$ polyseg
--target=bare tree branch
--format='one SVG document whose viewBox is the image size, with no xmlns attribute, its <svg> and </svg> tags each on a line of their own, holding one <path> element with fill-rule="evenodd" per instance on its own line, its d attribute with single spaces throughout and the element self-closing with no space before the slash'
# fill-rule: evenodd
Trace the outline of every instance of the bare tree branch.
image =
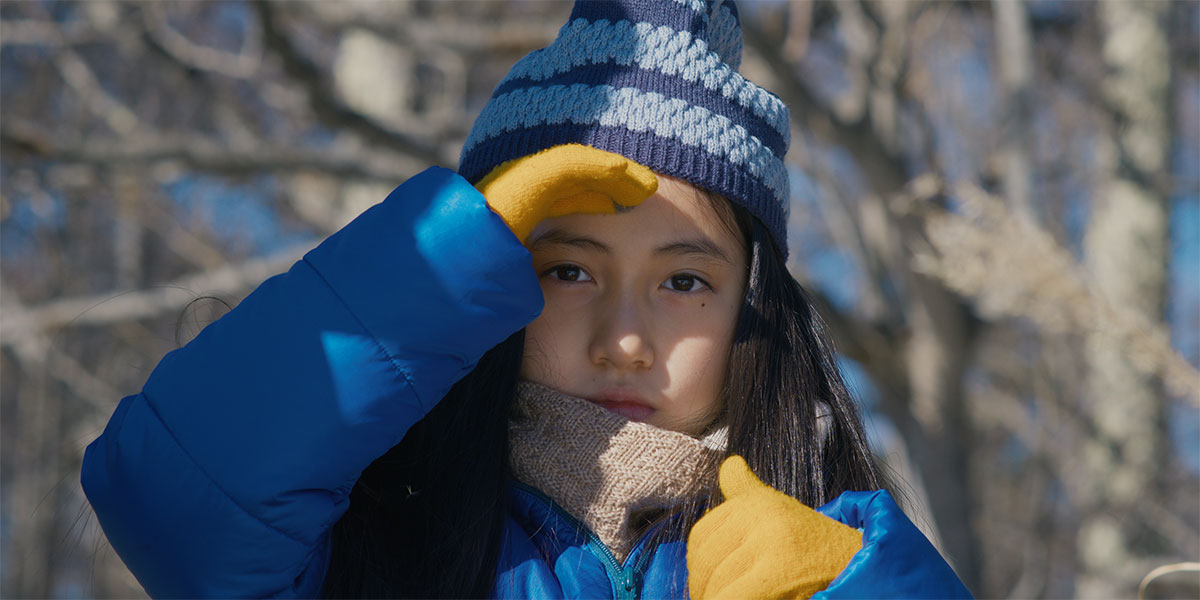
<svg viewBox="0 0 1200 600">
<path fill-rule="evenodd" d="M 83 104 L 98 116 L 118 135 L 124 136 L 129 135 L 139 128 L 140 121 L 134 112 L 124 104 L 106 92 L 82 58 L 60 38 L 59 54 L 53 62 L 63 78 L 79 95 Z"/>
<path fill-rule="evenodd" d="M 312 14 L 320 13 L 313 21 L 329 31 L 346 30 L 363 30 L 414 48 L 427 49 L 443 49 L 466 54 L 522 54 L 552 41 L 562 22 L 562 18 L 537 19 L 533 18 L 499 24 L 483 21 L 454 18 L 380 20 L 365 18 L 352 5 L 335 3 L 303 3 L 288 8 Z M 552 3 L 546 6 L 565 14 L 569 9 L 569 4 L 563 2 L 557 6 Z M 463 4 L 446 6 L 447 12 L 457 12 L 469 5 Z"/>
<path fill-rule="evenodd" d="M 1045 231 L 1008 213 L 1000 202 L 975 185 L 963 182 L 954 186 L 954 195 L 963 202 L 962 213 L 946 212 L 907 198 L 895 204 L 902 210 L 924 210 L 930 250 L 917 253 L 917 268 L 977 302 L 977 307 L 985 317 L 1021 316 L 1030 319 L 1048 334 L 1069 332 L 1111 336 L 1125 352 L 1134 368 L 1149 376 L 1161 374 L 1176 393 L 1187 395 L 1190 401 L 1200 407 L 1200 374 L 1170 345 L 1168 332 L 1129 307 L 1117 305 L 1089 283 L 1083 267 Z M 923 184 L 916 187 L 928 190 L 937 185 Z"/>
<path fill-rule="evenodd" d="M 1003 96 L 1003 139 L 999 157 L 1002 163 L 1003 185 L 1007 199 L 1019 218 L 1035 221 L 1032 204 L 1032 175 L 1030 163 L 1032 148 L 1030 125 L 1033 90 L 1033 64 L 1031 35 L 1024 3 L 1020 0 L 994 0 L 992 5 L 994 10 L 997 47 L 996 54 L 1000 69 L 1000 85 Z"/>
<path fill-rule="evenodd" d="M 167 10 L 170 4 L 150 2 L 138 6 L 143 12 L 142 22 L 148 35 L 159 44 L 162 49 L 176 60 L 198 69 L 219 73 L 232 78 L 244 79 L 254 77 L 261 67 L 263 51 L 259 30 L 252 27 L 247 28 L 247 40 L 244 48 L 237 55 L 194 43 L 171 26 L 167 18 Z"/>
<path fill-rule="evenodd" d="M 265 173 L 291 173 L 300 170 L 315 170 L 346 178 L 371 180 L 398 184 L 421 168 L 418 162 L 402 158 L 392 160 L 390 165 L 387 156 L 346 155 L 342 153 L 294 146 L 263 146 L 247 148 L 228 148 L 197 136 L 160 138 L 150 134 L 129 138 L 116 145 L 111 142 L 64 138 L 45 131 L 36 126 L 10 119 L 0 122 L 0 143 L 10 150 L 54 160 L 104 165 L 148 165 L 169 162 L 182 163 L 197 170 L 233 176 L 247 176 Z"/>
<path fill-rule="evenodd" d="M 0 301 L 4 308 L 4 316 L 0 323 L 4 333 L 0 337 L 0 344 L 10 349 L 15 357 L 29 373 L 43 373 L 66 385 L 77 397 L 98 411 L 107 411 L 110 400 L 121 397 L 109 384 L 91 373 L 72 357 L 55 348 L 40 329 L 33 325 L 36 320 L 11 291 L 12 288 L 0 282 Z"/>
<path fill-rule="evenodd" d="M 45 332 L 68 326 L 97 325 L 147 318 L 166 313 L 177 312 L 199 295 L 208 294 L 224 296 L 239 295 L 253 289 L 266 279 L 285 270 L 311 248 L 312 244 L 307 243 L 292 247 L 272 255 L 191 275 L 172 282 L 122 294 L 104 294 L 82 297 L 59 299 L 25 309 L 19 318 L 0 320 L 0 345 L 15 346 Z"/>
<path fill-rule="evenodd" d="M 65 43 L 71 45 L 102 39 L 102 32 L 97 31 L 86 22 L 79 22 L 61 25 L 49 20 L 37 19 L 13 19 L 0 21 L 0 46 L 31 46 L 54 47 Z"/>
<path fill-rule="evenodd" d="M 421 141 L 395 131 L 383 124 L 349 107 L 334 95 L 335 88 L 319 68 L 298 49 L 284 32 L 272 2 L 261 1 L 252 4 L 260 21 L 264 40 L 268 48 L 281 58 L 287 74 L 302 85 L 308 92 L 311 104 L 317 116 L 328 126 L 353 131 L 367 140 L 379 144 L 427 163 L 450 165 L 456 163 L 458 157 L 445 155 L 436 145 Z"/>
</svg>

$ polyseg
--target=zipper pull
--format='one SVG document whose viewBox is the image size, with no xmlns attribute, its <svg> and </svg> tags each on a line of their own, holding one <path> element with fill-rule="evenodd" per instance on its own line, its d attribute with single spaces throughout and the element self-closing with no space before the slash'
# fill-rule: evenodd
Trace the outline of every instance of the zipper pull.
<svg viewBox="0 0 1200 600">
<path fill-rule="evenodd" d="M 635 570 L 632 564 L 622 569 L 621 580 L 621 584 L 626 593 L 623 597 L 633 599 L 637 599 L 637 579 Z"/>
</svg>

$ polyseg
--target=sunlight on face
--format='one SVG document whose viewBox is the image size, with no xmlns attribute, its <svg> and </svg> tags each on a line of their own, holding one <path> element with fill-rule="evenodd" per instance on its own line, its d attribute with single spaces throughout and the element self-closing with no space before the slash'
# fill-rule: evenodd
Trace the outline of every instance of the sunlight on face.
<svg viewBox="0 0 1200 600">
<path fill-rule="evenodd" d="M 659 191 L 630 212 L 614 215 L 572 215 L 546 220 L 534 230 L 529 245 L 545 298 L 545 310 L 527 329 L 521 377 L 574 396 L 585 398 L 634 420 L 697 436 L 719 412 L 719 394 L 723 385 L 736 321 L 746 285 L 747 261 L 745 247 L 696 188 L 679 180 L 659 175 Z"/>
</svg>

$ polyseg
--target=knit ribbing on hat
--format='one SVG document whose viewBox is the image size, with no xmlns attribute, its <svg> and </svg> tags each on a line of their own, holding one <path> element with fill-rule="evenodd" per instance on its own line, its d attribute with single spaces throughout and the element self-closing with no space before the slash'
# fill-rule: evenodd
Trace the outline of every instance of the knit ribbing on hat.
<svg viewBox="0 0 1200 600">
<path fill-rule="evenodd" d="M 733 0 L 579 0 L 552 45 L 523 57 L 503 79 L 480 114 L 465 143 L 458 171 L 468 180 L 475 183 L 499 164 L 561 144 L 580 143 L 623 155 L 660 173 L 674 176 L 721 195 L 751 212 L 767 227 L 781 253 L 787 254 L 788 175 L 783 160 L 791 140 L 788 109 L 778 98 L 737 73 L 742 44 L 738 12 Z"/>
</svg>

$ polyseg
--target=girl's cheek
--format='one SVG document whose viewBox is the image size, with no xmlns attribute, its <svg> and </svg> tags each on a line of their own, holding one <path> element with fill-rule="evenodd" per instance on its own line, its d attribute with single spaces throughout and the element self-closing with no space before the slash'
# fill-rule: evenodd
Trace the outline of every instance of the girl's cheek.
<svg viewBox="0 0 1200 600">
<path fill-rule="evenodd" d="M 559 282 L 549 282 L 543 281 L 542 286 L 543 297 L 545 301 L 545 306 L 542 314 L 555 310 L 576 308 L 586 303 L 590 297 L 589 291 L 576 286 L 566 285 Z"/>
<path fill-rule="evenodd" d="M 662 312 L 665 318 L 676 320 L 690 329 L 697 326 L 710 327 L 718 325 L 732 325 L 737 316 L 737 308 L 740 304 L 740 298 L 732 299 L 716 294 L 701 294 L 696 297 L 678 297 L 668 298 L 662 305 Z"/>
<path fill-rule="evenodd" d="M 552 363 L 554 357 L 558 355 L 558 351 L 555 347 L 555 339 L 548 335 L 554 331 L 552 321 L 547 321 L 547 315 L 544 313 L 527 326 L 524 352 L 520 369 L 521 378 L 553 387 L 555 382 L 548 380 L 548 374 L 553 373 L 557 370 Z"/>
</svg>

